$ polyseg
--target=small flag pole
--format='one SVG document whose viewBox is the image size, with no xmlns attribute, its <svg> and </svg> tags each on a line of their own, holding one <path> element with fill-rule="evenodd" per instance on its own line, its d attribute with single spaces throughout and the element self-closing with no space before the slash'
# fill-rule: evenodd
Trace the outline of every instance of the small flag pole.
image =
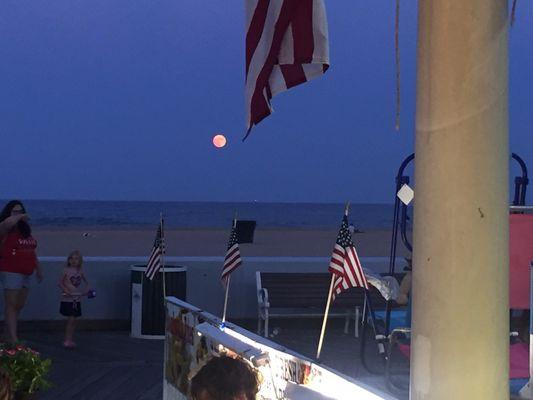
<svg viewBox="0 0 533 400">
<path fill-rule="evenodd" d="M 166 286 L 165 273 L 164 252 L 165 248 L 164 239 L 164 233 L 163 218 L 163 214 L 161 211 L 160 216 L 160 220 L 161 238 L 159 246 L 160 246 L 161 254 L 161 268 L 162 272 L 163 294 L 163 301 L 165 300 L 166 296 Z"/>
<path fill-rule="evenodd" d="M 325 331 L 331 300 L 333 288 L 335 280 L 335 274 L 332 273 L 331 279 L 326 306 L 324 316 L 321 332 L 318 345 L 316 359 L 320 360 L 321 351 L 323 342 L 324 334 L 325 336 Z"/>
<path fill-rule="evenodd" d="M 316 359 L 320 361 L 320 358 L 325 332 L 331 301 L 333 290 L 335 278 L 336 275 L 332 273 L 326 306 L 324 316 L 321 332 L 318 345 Z M 349 202 L 346 202 L 345 208 L 344 215 L 347 216 L 349 211 Z"/>
<path fill-rule="evenodd" d="M 222 323 L 224 324 L 226 320 L 226 316 L 228 299 L 229 294 L 230 278 L 230 274 L 228 274 L 226 282 L 226 286 L 225 297 L 223 312 Z M 236 225 L 237 218 L 237 214 L 235 211 L 232 228 L 235 229 Z"/>
<path fill-rule="evenodd" d="M 226 288 L 225 295 L 224 308 L 223 312 L 222 323 L 225 323 L 226 319 L 226 315 L 228 299 L 229 290 L 230 280 L 230 275 L 228 275 L 226 279 Z"/>
</svg>

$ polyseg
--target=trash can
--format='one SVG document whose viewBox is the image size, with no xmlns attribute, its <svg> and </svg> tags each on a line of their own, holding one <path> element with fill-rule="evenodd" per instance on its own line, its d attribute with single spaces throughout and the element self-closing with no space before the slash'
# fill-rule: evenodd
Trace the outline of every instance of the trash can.
<svg viewBox="0 0 533 400">
<path fill-rule="evenodd" d="M 146 265 L 139 264 L 131 265 L 131 337 L 137 338 L 156 339 L 163 339 L 165 330 L 165 321 L 166 315 L 164 306 L 163 291 L 163 270 L 161 269 L 151 281 L 145 277 Z M 164 268 L 166 288 L 166 295 L 176 297 L 182 300 L 186 301 L 186 267 L 169 265 Z"/>
<path fill-rule="evenodd" d="M 254 237 L 254 233 L 256 226 L 256 220 L 236 220 L 236 231 L 238 243 L 253 243 Z"/>
</svg>

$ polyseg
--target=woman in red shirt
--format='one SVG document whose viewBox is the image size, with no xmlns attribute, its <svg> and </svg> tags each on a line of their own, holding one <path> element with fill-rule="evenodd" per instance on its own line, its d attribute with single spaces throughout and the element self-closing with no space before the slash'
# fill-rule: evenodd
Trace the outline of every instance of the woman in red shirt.
<svg viewBox="0 0 533 400">
<path fill-rule="evenodd" d="M 27 222 L 29 218 L 22 203 L 16 199 L 8 202 L 0 214 L 0 281 L 4 287 L 6 340 L 13 343 L 18 341 L 17 332 L 17 321 L 19 313 L 25 305 L 29 290 L 30 277 L 35 270 L 38 282 L 42 282 L 42 274 L 35 251 L 37 243 L 31 234 L 31 228 Z"/>
</svg>

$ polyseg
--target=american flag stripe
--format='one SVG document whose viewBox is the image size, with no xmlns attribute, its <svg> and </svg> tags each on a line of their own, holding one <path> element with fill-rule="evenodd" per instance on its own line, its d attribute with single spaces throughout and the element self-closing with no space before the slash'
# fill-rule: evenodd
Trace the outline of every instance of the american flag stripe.
<svg viewBox="0 0 533 400">
<path fill-rule="evenodd" d="M 330 263 L 332 268 L 338 267 L 342 268 L 344 260 L 345 250 L 343 247 L 336 243 L 333 251 Z"/>
<path fill-rule="evenodd" d="M 234 254 L 239 253 L 239 248 L 238 243 L 233 243 L 228 249 L 226 253 L 226 258 L 231 257 L 234 255 Z"/>
<path fill-rule="evenodd" d="M 273 35 L 269 34 L 263 32 L 266 27 L 274 25 L 279 15 L 281 4 L 279 1 L 270 2 L 270 0 L 259 0 L 256 6 L 248 28 L 246 39 L 246 90 L 247 98 L 252 94 L 259 75 L 267 60 L 269 54 L 268 51 L 272 46 L 273 40 Z M 251 2 L 247 0 L 247 5 Z"/>
<path fill-rule="evenodd" d="M 336 243 L 334 248 L 330 262 L 329 269 L 330 272 L 339 275 L 344 275 L 344 257 L 345 251 L 343 247 Z"/>
<path fill-rule="evenodd" d="M 251 98 L 249 107 L 248 129 L 254 124 L 259 122 L 267 116 L 271 114 L 272 110 L 270 100 L 274 95 L 271 90 L 272 85 L 269 85 L 269 79 L 274 67 L 275 59 L 279 51 L 283 37 L 289 22 L 289 2 L 277 0 L 270 2 L 271 6 L 265 21 L 264 29 L 267 30 L 271 27 L 275 27 L 272 32 L 263 32 L 262 37 L 266 39 L 260 42 L 257 50 L 252 58 L 250 71 L 252 74 L 247 77 L 247 85 L 249 81 L 251 86 L 247 86 L 247 99 Z M 281 5 L 278 11 L 276 5 Z M 254 79 L 253 72 L 257 72 Z M 260 63 L 256 68 L 256 63 Z M 266 47 L 270 50 L 265 51 Z M 280 85 L 274 85 L 275 88 Z M 258 57 L 254 56 L 258 53 Z M 280 86 L 278 90 L 282 90 Z"/>
<path fill-rule="evenodd" d="M 240 260 L 235 260 L 230 264 L 227 265 L 224 272 L 224 278 L 226 277 L 237 268 L 241 265 L 241 260 L 239 259 Z"/>
<path fill-rule="evenodd" d="M 345 280 L 344 281 L 344 277 L 340 275 L 336 275 L 336 277 L 334 283 L 334 293 L 337 295 L 341 293 L 344 290 L 348 289 L 348 287 Z M 334 295 L 333 298 L 334 300 Z"/>
<path fill-rule="evenodd" d="M 348 278 L 352 286 L 360 287 L 364 287 L 368 290 L 368 284 L 364 275 L 358 256 L 354 247 L 347 248 L 346 266 L 345 270 Z"/>
<path fill-rule="evenodd" d="M 289 30 L 292 34 L 294 45 L 294 58 L 305 63 L 311 63 L 313 56 L 315 43 L 314 39 L 313 20 L 313 0 L 305 0 L 307 1 L 302 1 L 299 7 L 299 12 L 295 14 Z"/>
<path fill-rule="evenodd" d="M 246 40 L 246 76 L 248 76 L 252 59 L 252 57 L 260 43 L 269 8 L 270 0 L 263 0 L 255 1 L 255 4 L 249 4 L 253 1 L 247 0 L 248 6 L 246 9 L 248 16 L 247 20 L 248 22 Z M 265 37 L 263 40 L 269 39 Z M 263 45 L 268 44 L 263 42 Z"/>
<path fill-rule="evenodd" d="M 356 263 L 354 259 L 353 258 L 353 253 L 350 248 L 348 248 L 346 253 L 345 266 L 345 271 L 346 277 L 349 282 L 351 286 L 362 286 L 358 276 L 357 275 L 356 267 Z"/>
<path fill-rule="evenodd" d="M 152 280 L 159 269 L 160 266 L 161 254 L 159 251 L 154 251 L 151 256 L 148 262 L 147 266 L 146 275 L 148 279 Z"/>
<path fill-rule="evenodd" d="M 368 284 L 350 233 L 348 227 L 348 222 L 346 214 L 343 218 L 331 258 L 328 270 L 335 275 L 333 284 L 334 292 L 332 297 L 333 301 L 335 297 L 343 291 L 353 287 L 360 287 L 368 289 Z"/>
<path fill-rule="evenodd" d="M 308 81 L 324 73 L 329 66 L 329 54 L 327 28 L 324 0 L 246 0 L 247 19 L 246 50 L 246 82 L 245 89 L 247 124 L 248 131 L 272 112 L 270 101 L 273 96 L 292 87 Z"/>
<path fill-rule="evenodd" d="M 162 265 L 162 256 L 164 253 L 164 245 L 163 222 L 162 218 L 160 224 L 157 230 L 152 251 L 149 258 L 145 274 L 148 279 L 152 280 L 161 267 Z"/>
<path fill-rule="evenodd" d="M 221 281 L 225 284 L 230 274 L 242 264 L 235 226 L 231 231 L 227 249 L 221 275 Z"/>
<path fill-rule="evenodd" d="M 229 270 L 230 271 L 239 266 L 241 262 L 239 250 L 238 245 L 234 245 L 236 246 L 233 246 L 232 250 L 228 251 L 228 255 L 226 257 L 225 266 L 225 270 Z"/>
</svg>

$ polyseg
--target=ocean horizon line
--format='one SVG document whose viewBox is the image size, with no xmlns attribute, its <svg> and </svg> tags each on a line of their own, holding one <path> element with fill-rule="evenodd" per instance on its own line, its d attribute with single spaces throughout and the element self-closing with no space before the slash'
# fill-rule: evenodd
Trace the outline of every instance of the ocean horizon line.
<svg viewBox="0 0 533 400">
<path fill-rule="evenodd" d="M 229 200 L 214 201 L 210 200 L 145 200 L 135 199 L 131 200 L 111 199 L 83 199 L 55 198 L 51 199 L 41 198 L 5 198 L 0 200 L 0 202 L 7 202 L 14 199 L 20 200 L 24 203 L 29 202 L 80 202 L 103 203 L 117 203 L 121 202 L 126 203 L 178 203 L 189 204 L 193 203 L 198 204 L 265 204 L 267 205 L 272 204 L 293 205 L 295 204 L 310 205 L 345 205 L 347 202 L 339 201 L 278 201 L 240 200 L 233 201 Z M 376 205 L 391 206 L 395 203 L 389 202 L 357 202 L 349 200 L 350 205 Z"/>
<path fill-rule="evenodd" d="M 209 229 L 226 228 L 230 226 L 236 211 L 240 220 L 256 221 L 257 227 L 280 229 L 288 228 L 321 229 L 338 228 L 344 213 L 344 203 L 299 203 L 249 202 L 138 201 L 49 200 L 28 200 L 24 202 L 34 227 L 95 227 L 102 229 L 142 229 L 156 226 L 163 212 L 166 228 L 192 228 Z M 372 203 L 352 203 L 348 220 L 358 229 L 391 229 L 394 211 L 394 204 Z"/>
</svg>

